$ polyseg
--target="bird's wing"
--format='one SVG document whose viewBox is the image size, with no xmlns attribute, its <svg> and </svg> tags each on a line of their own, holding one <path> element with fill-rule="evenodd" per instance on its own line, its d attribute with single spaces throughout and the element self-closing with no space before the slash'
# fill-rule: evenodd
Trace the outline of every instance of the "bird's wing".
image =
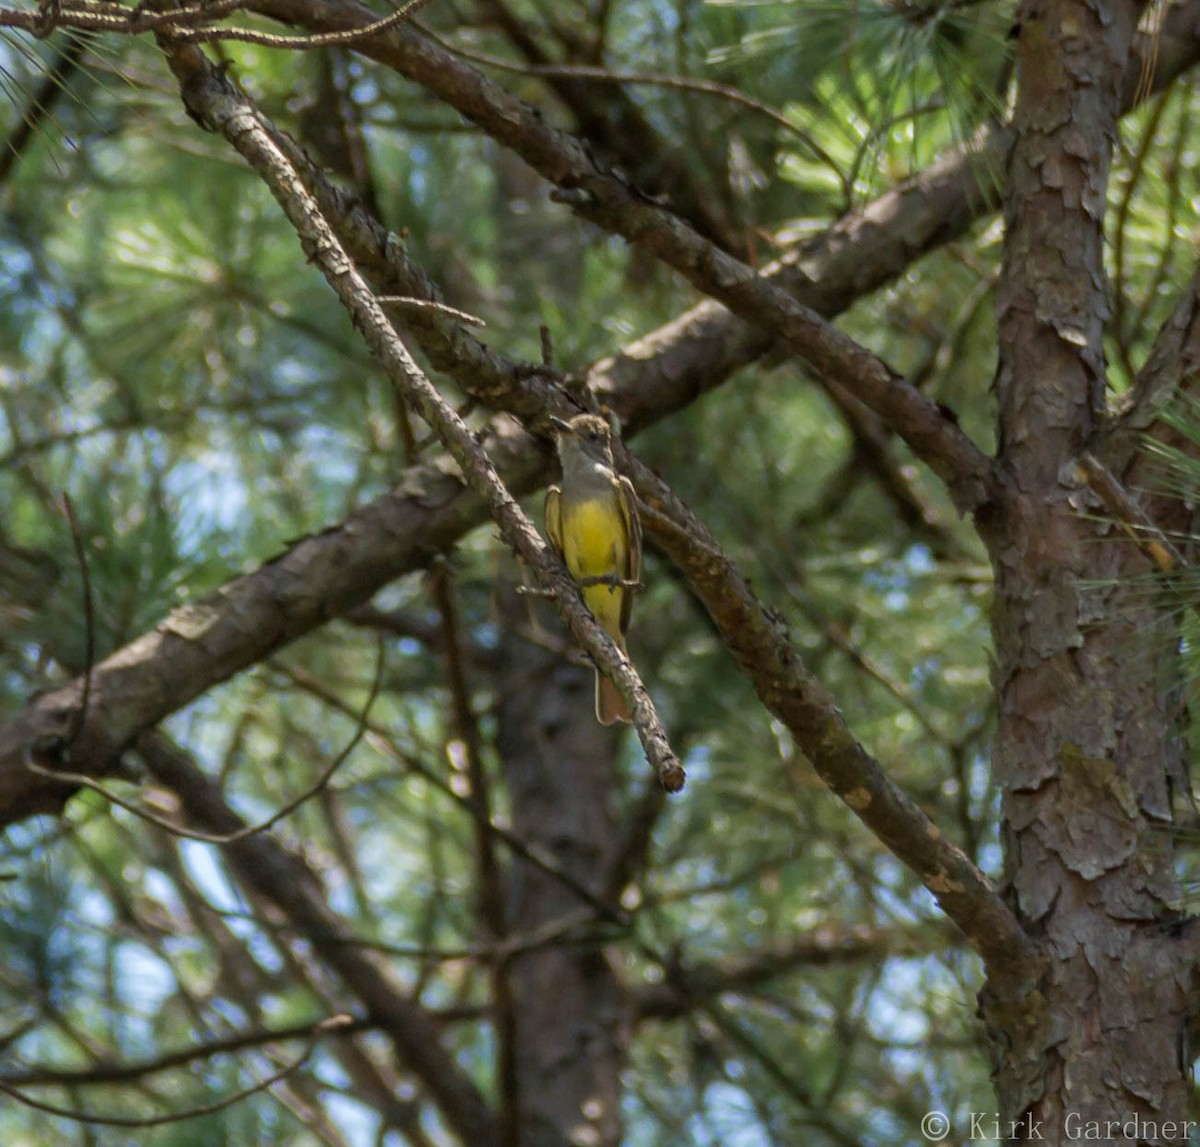
<svg viewBox="0 0 1200 1147">
<path fill-rule="evenodd" d="M 561 492 L 559 486 L 550 486 L 546 492 L 544 506 L 544 514 L 546 533 L 549 541 L 561 560 L 563 557 L 562 529 L 561 518 Z"/>
<path fill-rule="evenodd" d="M 628 539 L 628 549 L 625 569 L 622 576 L 628 581 L 638 582 L 641 574 L 642 534 L 634 489 L 629 479 L 623 475 L 618 477 L 616 488 L 618 505 Z M 621 632 L 625 632 L 628 628 L 635 592 L 630 589 L 624 591 L 621 613 Z"/>
</svg>

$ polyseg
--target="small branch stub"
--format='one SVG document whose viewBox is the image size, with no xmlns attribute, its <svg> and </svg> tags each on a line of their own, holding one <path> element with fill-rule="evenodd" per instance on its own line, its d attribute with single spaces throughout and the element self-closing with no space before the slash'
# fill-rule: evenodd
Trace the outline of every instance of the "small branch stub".
<svg viewBox="0 0 1200 1147">
<path fill-rule="evenodd" d="M 665 764 L 660 771 L 660 780 L 666 792 L 673 794 L 682 790 L 686 781 L 686 774 L 681 764 L 677 760 Z"/>
</svg>

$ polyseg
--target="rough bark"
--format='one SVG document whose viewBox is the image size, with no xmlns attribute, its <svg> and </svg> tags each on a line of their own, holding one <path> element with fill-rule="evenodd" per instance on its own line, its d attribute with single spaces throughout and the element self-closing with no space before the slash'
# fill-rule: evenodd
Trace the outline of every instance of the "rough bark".
<svg viewBox="0 0 1200 1147">
<path fill-rule="evenodd" d="M 1068 1141 L 1094 1122 L 1111 1142 L 1155 1140 L 1130 1124 L 1184 1120 L 1188 1088 L 1179 1053 L 1185 1009 L 1183 985 L 1168 926 L 1176 917 L 1170 852 L 1162 830 L 1171 818 L 1168 779 L 1178 747 L 1158 672 L 1172 641 L 1165 619 L 1118 588 L 1145 561 L 1123 537 L 1105 536 L 1082 514 L 1071 461 L 1106 424 L 1102 335 L 1107 312 L 1102 233 L 1108 175 L 1124 74 L 1140 6 L 1127 0 L 1056 0 L 1025 5 L 1018 32 L 1019 92 L 1008 181 L 1005 258 L 997 299 L 1001 350 L 998 374 L 1000 468 L 1005 492 L 994 519 L 984 523 L 996 574 L 994 625 L 999 713 L 992 768 L 1001 789 L 1011 903 L 1030 934 L 1040 938 L 1045 956 L 1040 991 L 1011 999 L 990 982 L 983 1009 L 994 1044 L 1000 1123 L 1016 1137 Z"/>
<path fill-rule="evenodd" d="M 613 803 L 617 733 L 597 724 L 591 712 L 592 672 L 536 639 L 528 630 L 528 609 L 509 589 L 504 615 L 497 737 L 506 787 L 511 799 L 513 829 L 527 844 L 554 857 L 560 867 L 599 895 L 609 843 L 616 837 Z M 593 930 L 517 954 L 509 964 L 515 1009 L 518 1142 L 524 1147 L 548 1147 L 566 1142 L 615 1147 L 621 1139 L 619 1073 L 624 1060 L 626 1014 L 618 979 Z M 510 881 L 509 933 L 524 936 L 578 918 L 582 903 L 566 884 L 539 868 L 517 858 Z M 561 635 L 561 626 L 547 609 L 537 610 L 551 633 Z"/>
</svg>

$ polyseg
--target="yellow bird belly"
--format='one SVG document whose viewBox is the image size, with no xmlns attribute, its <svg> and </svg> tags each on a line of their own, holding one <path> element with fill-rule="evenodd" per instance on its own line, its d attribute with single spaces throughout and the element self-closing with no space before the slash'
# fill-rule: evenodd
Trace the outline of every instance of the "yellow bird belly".
<svg viewBox="0 0 1200 1147">
<path fill-rule="evenodd" d="M 628 542 L 625 523 L 615 502 L 599 499 L 562 507 L 562 539 L 564 560 L 572 575 L 578 579 L 611 575 L 624 578 L 628 562 Z M 621 616 L 625 590 L 610 586 L 590 586 L 581 590 L 585 603 L 607 632 L 621 645 Z"/>
</svg>

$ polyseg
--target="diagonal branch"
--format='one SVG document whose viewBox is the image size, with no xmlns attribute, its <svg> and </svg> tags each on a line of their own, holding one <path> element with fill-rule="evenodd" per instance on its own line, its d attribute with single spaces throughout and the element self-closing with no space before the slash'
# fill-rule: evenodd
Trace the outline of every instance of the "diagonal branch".
<svg viewBox="0 0 1200 1147">
<path fill-rule="evenodd" d="M 72 751 L 73 766 L 94 776 L 110 770 L 121 747 L 211 688 L 338 615 L 368 601 L 382 585 L 421 566 L 487 517 L 484 504 L 437 462 L 408 468 L 396 488 L 323 532 L 300 540 L 258 570 L 232 580 L 204 600 L 176 610 L 159 625 L 94 667 L 91 715 Z M 919 175 L 792 250 L 765 273 L 821 314 L 834 315 L 895 277 L 918 256 L 964 233 L 973 221 L 996 208 L 996 189 L 979 180 L 978 171 L 994 171 L 1012 141 L 1008 128 L 999 126 L 968 148 L 954 150 Z M 713 301 L 704 301 L 670 322 L 585 371 L 587 387 L 616 410 L 630 433 L 686 406 L 771 349 L 775 340 Z M 71 789 L 29 773 L 24 763 L 27 746 L 60 742 L 80 698 L 78 681 L 40 695 L 0 726 L 0 827 L 63 807 Z M 433 312 L 405 319 L 436 368 L 491 392 L 494 404 L 528 413 L 543 409 L 555 383 L 496 355 L 462 328 Z M 380 276 L 379 287 L 407 294 L 437 293 L 419 271 L 401 262 L 402 247 L 367 213 L 324 183 L 310 185 L 327 217 L 334 218 L 356 262 Z M 511 491 L 519 495 L 535 490 L 548 477 L 548 455 L 508 419 L 492 422 L 482 443 Z M 1163 28 L 1153 87 L 1159 90 L 1200 58 L 1200 0 L 1170 7 Z M 386 43 L 368 46 L 381 60 L 393 63 Z M 1127 85 L 1125 107 L 1132 106 L 1135 83 Z"/>
<path fill-rule="evenodd" d="M 853 736 L 831 694 L 805 667 L 780 618 L 759 601 L 744 578 L 705 527 L 648 468 L 623 458 L 644 505 L 643 520 L 647 532 L 683 572 L 765 706 L 785 724 L 824 782 L 897 857 L 910 867 L 983 959 L 990 979 L 1025 984 L 1038 968 L 1037 948 L 988 879 L 895 782 Z"/>
<path fill-rule="evenodd" d="M 1171 314 L 1161 328 L 1143 365 L 1136 377 L 1116 420 L 1106 428 L 1097 449 L 1108 467 L 1121 474 L 1141 441 L 1160 421 L 1162 413 L 1177 394 L 1193 393 L 1200 380 L 1200 269 L 1181 293 Z"/>
<path fill-rule="evenodd" d="M 789 939 L 769 943 L 752 951 L 688 965 L 666 966 L 666 974 L 660 981 L 638 985 L 631 993 L 635 1022 L 670 1019 L 689 1014 L 700 1000 L 711 1000 L 723 994 L 759 988 L 800 968 L 839 967 L 862 961 L 878 961 L 891 957 L 909 957 L 949 947 L 958 942 L 951 931 L 943 927 L 933 935 L 894 929 L 829 924 Z"/>
<path fill-rule="evenodd" d="M 269 834 L 236 839 L 223 853 L 243 884 L 279 909 L 328 968 L 332 969 L 388 1035 L 402 1063 L 418 1077 L 464 1143 L 484 1145 L 499 1143 L 497 1123 L 484 1097 L 442 1044 L 437 1021 L 395 983 L 382 956 L 346 941 L 344 924 L 331 908 L 319 880 L 302 859 L 288 852 Z M 158 734 L 149 734 L 138 741 L 138 750 L 152 776 L 178 795 L 192 822 L 208 833 L 230 835 L 246 826 L 227 804 L 217 784 L 205 775 L 197 765 Z"/>
<path fill-rule="evenodd" d="M 386 315 L 284 155 L 275 145 L 255 106 L 192 46 L 171 44 L 164 40 L 164 51 L 179 82 L 185 105 L 199 123 L 224 135 L 268 186 L 300 237 L 303 248 L 324 275 L 398 392 L 433 428 L 470 486 L 485 502 L 507 542 L 554 596 L 574 638 L 618 687 L 630 707 L 640 742 L 666 790 L 677 791 L 684 785 L 684 771 L 670 746 L 651 699 L 630 661 L 586 608 L 576 585 L 514 499 L 469 428 L 431 384 L 394 331 Z"/>
<path fill-rule="evenodd" d="M 73 1088 L 91 1084 L 134 1083 L 147 1076 L 191 1065 L 198 1061 L 217 1057 L 264 1045 L 311 1037 L 314 1030 L 327 1021 L 323 1019 L 276 1029 L 251 1029 L 201 1042 L 173 1051 L 139 1060 L 123 1062 L 100 1061 L 84 1067 L 58 1068 L 35 1066 L 0 1076 L 0 1081 L 14 1087 L 53 1085 Z M 345 1037 L 376 1029 L 379 1025 L 371 1019 L 346 1017 L 348 1021 L 338 1027 L 336 1035 Z"/>
<path fill-rule="evenodd" d="M 599 164 L 582 142 L 552 127 L 541 116 L 428 39 L 402 27 L 362 44 L 362 50 L 422 84 L 526 161 L 558 190 L 558 197 L 586 219 L 647 249 L 746 322 L 756 325 L 799 356 L 820 376 L 838 383 L 880 414 L 946 484 L 961 512 L 973 512 L 993 496 L 989 459 L 939 407 L 886 365 L 765 276 L 700 235 L 678 217 Z M 371 18 L 368 10 L 348 0 L 333 4 L 315 4 L 308 0 L 263 0 L 255 6 L 263 13 L 315 29 L 355 27 Z"/>
<path fill-rule="evenodd" d="M 605 91 L 581 77 L 574 69 L 554 67 L 555 59 L 504 0 L 476 0 L 484 19 L 495 24 L 575 117 L 581 135 L 594 145 L 594 150 L 610 156 L 641 186 L 656 194 L 669 193 L 682 215 L 692 221 L 698 230 L 727 249 L 745 253 L 746 236 L 739 236 L 732 224 L 725 188 L 704 185 L 691 164 L 681 162 L 679 156 L 685 145 L 681 140 L 666 140 L 622 86 Z M 586 45 L 574 41 L 567 24 L 559 23 L 556 29 L 568 50 L 568 57 L 601 58 L 606 50 L 604 44 Z"/>
</svg>

